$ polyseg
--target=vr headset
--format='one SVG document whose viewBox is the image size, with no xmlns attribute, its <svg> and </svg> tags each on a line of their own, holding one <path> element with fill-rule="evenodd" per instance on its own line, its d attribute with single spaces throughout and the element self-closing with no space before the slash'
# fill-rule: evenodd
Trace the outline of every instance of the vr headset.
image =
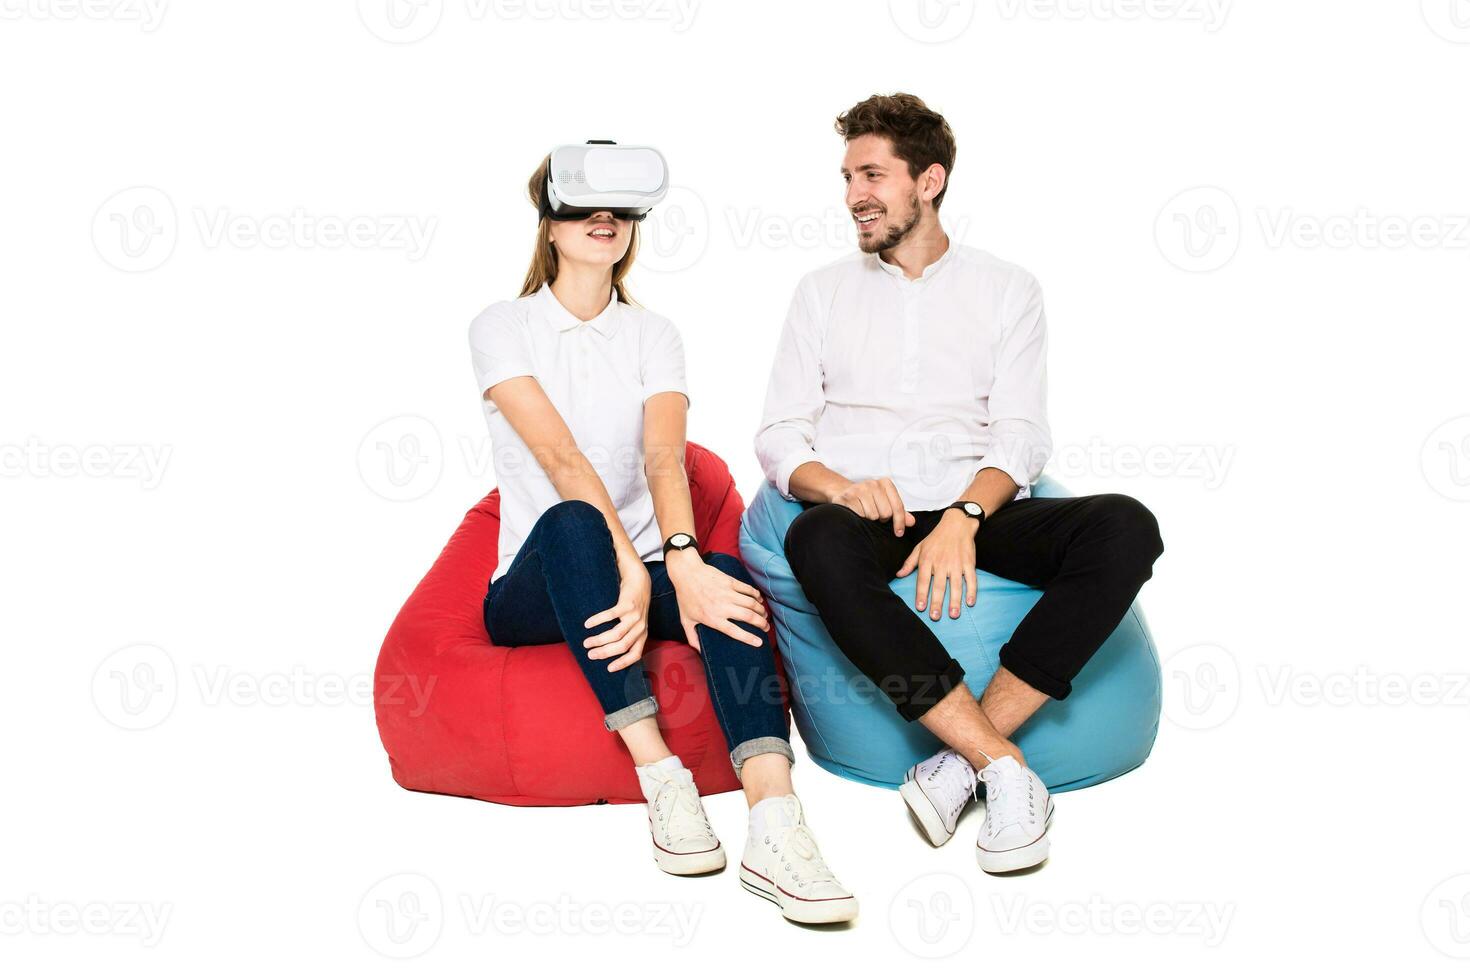
<svg viewBox="0 0 1470 980">
<path fill-rule="evenodd" d="M 617 218 L 641 222 L 652 207 L 664 198 L 668 190 L 667 164 L 657 149 L 644 146 L 622 146 L 607 140 L 592 140 L 584 144 L 563 145 L 552 149 L 540 211 L 540 216 L 556 220 L 581 220 L 599 212 L 610 212 Z"/>
</svg>

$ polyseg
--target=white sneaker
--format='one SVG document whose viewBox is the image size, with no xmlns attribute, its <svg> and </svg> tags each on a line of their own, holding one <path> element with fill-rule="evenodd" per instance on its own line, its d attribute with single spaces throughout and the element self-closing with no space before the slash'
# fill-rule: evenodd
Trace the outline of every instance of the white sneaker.
<svg viewBox="0 0 1470 980">
<path fill-rule="evenodd" d="M 977 776 L 973 766 L 954 750 L 947 748 L 910 768 L 900 788 L 900 795 L 929 840 L 936 847 L 943 845 L 953 836 L 959 818 L 968 804 L 976 798 Z"/>
<path fill-rule="evenodd" d="M 986 814 L 977 841 L 977 859 L 981 869 L 991 873 L 1016 871 L 1036 866 L 1046 859 L 1049 853 L 1048 829 L 1054 810 L 1050 795 L 1035 773 L 1009 756 L 1002 756 L 995 759 L 980 772 L 979 777 L 986 789 Z"/>
<path fill-rule="evenodd" d="M 754 824 L 746 845 L 739 875 L 742 886 L 752 893 L 777 905 L 787 919 L 802 923 L 832 923 L 849 921 L 858 915 L 858 901 L 833 875 L 824 862 L 813 836 L 804 821 L 801 805 L 795 796 L 788 795 L 775 801 L 778 805 L 768 809 L 764 829 L 757 829 Z"/>
<path fill-rule="evenodd" d="M 695 875 L 721 870 L 726 864 L 725 853 L 709 822 L 690 771 L 684 767 L 666 771 L 650 766 L 640 768 L 640 773 L 656 785 L 647 805 L 654 860 L 659 869 L 672 875 Z"/>
</svg>

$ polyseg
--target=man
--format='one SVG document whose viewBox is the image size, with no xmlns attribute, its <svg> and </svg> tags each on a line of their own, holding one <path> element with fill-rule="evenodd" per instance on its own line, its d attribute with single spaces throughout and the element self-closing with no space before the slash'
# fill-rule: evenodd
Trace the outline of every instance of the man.
<svg viewBox="0 0 1470 980">
<path fill-rule="evenodd" d="M 956 158 L 954 136 L 943 117 L 910 94 L 866 98 L 835 120 L 847 147 L 841 169 L 861 252 L 805 276 L 796 289 L 772 369 L 756 450 L 766 475 L 783 494 L 806 504 L 786 535 L 785 548 L 795 575 L 844 654 L 892 700 L 901 715 L 931 730 L 947 748 L 909 770 L 901 795 L 935 846 L 948 842 L 965 807 L 985 783 L 987 816 L 977 839 L 977 859 L 986 872 L 1032 867 L 1047 858 L 1051 799 L 1010 737 L 1046 700 L 1067 698 L 1071 681 L 1119 623 L 1163 550 L 1155 517 L 1139 502 L 1121 494 L 1045 500 L 1028 495 L 1052 450 L 1046 417 L 1045 322 L 1040 288 L 1029 274 L 984 252 L 951 243 L 937 217 Z M 961 667 L 888 584 L 893 577 L 915 576 L 914 609 L 936 621 L 976 602 L 977 568 L 1042 589 L 1044 594 L 999 652 L 1000 668 L 977 701 Z"/>
</svg>

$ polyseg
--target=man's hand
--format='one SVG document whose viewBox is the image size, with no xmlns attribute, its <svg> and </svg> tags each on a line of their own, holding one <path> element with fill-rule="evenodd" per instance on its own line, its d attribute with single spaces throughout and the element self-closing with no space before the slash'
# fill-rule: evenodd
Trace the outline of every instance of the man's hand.
<svg viewBox="0 0 1470 980">
<path fill-rule="evenodd" d="M 923 611 L 928 607 L 931 620 L 938 621 L 943 616 L 942 601 L 947 584 L 949 593 L 949 616 L 958 619 L 962 594 L 966 605 L 974 606 L 977 596 L 977 573 L 975 557 L 975 537 L 978 521 L 957 510 L 947 510 L 931 533 L 917 544 L 898 572 L 898 577 L 905 577 L 917 569 L 915 609 Z M 934 599 L 931 603 L 931 585 Z"/>
<path fill-rule="evenodd" d="M 892 480 L 886 477 L 878 479 L 851 483 L 831 496 L 831 502 L 845 506 L 867 519 L 891 521 L 895 536 L 902 536 L 905 528 L 913 526 L 916 519 L 907 510 Z"/>
</svg>

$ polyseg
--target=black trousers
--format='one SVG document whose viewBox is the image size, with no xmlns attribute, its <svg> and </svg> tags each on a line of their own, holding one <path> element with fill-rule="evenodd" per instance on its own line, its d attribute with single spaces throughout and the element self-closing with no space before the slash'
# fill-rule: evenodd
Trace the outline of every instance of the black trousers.
<svg viewBox="0 0 1470 980">
<path fill-rule="evenodd" d="M 1118 625 L 1163 551 L 1157 520 L 1145 506 L 1126 495 L 1108 494 L 1069 498 L 1028 498 L 1008 503 L 984 522 L 976 535 L 976 565 L 980 569 L 1045 591 L 999 652 L 1000 663 L 1028 685 L 1056 700 L 1068 697 L 1075 676 Z M 903 718 L 915 721 L 959 683 L 965 673 L 920 618 L 912 602 L 890 592 L 889 583 L 917 543 L 934 529 L 945 511 L 914 512 L 916 525 L 895 537 L 890 521 L 870 521 L 840 504 L 808 505 L 788 529 L 784 548 L 797 579 L 846 657 L 892 699 Z M 944 581 L 933 585 L 932 603 L 943 603 Z"/>
</svg>

